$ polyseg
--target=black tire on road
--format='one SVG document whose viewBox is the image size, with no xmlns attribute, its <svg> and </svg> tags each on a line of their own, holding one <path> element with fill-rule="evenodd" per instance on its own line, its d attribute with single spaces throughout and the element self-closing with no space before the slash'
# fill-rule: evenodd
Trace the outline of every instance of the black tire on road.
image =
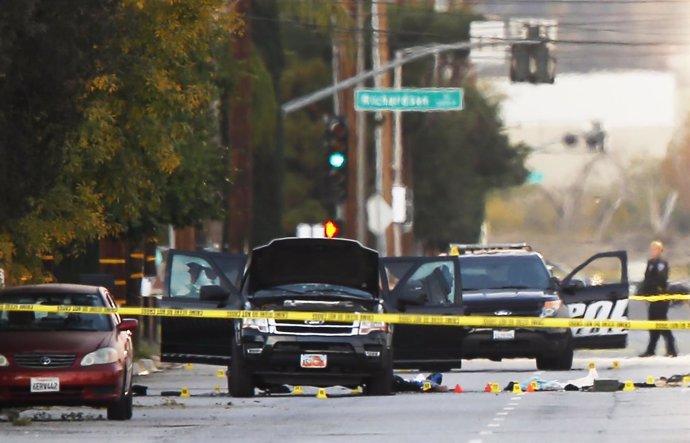
<svg viewBox="0 0 690 443">
<path fill-rule="evenodd" d="M 241 398 L 249 398 L 255 396 L 255 386 L 251 373 L 247 370 L 242 353 L 241 348 L 235 345 L 233 348 L 233 352 L 232 361 L 228 371 L 228 382 L 230 394 L 232 397 Z"/>
<path fill-rule="evenodd" d="M 387 396 L 393 394 L 393 366 L 391 353 L 388 351 L 381 372 L 370 378 L 366 384 L 364 393 L 369 396 Z"/>
<path fill-rule="evenodd" d="M 572 344 L 569 344 L 563 352 L 559 355 L 547 357 L 537 357 L 537 368 L 540 370 L 572 370 L 573 357 L 574 353 Z"/>
<path fill-rule="evenodd" d="M 131 419 L 133 414 L 133 402 L 132 393 L 130 387 L 129 393 L 125 394 L 123 393 L 120 399 L 112 404 L 108 405 L 107 410 L 107 420 L 113 420 L 122 421 Z"/>
</svg>

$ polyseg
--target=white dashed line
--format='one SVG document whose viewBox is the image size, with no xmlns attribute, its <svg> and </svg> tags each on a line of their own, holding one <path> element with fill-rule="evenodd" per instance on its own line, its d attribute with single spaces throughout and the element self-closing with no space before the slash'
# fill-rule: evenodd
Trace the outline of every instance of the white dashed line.
<svg viewBox="0 0 690 443">
<path fill-rule="evenodd" d="M 506 411 L 511 411 L 515 409 L 515 408 L 511 406 L 506 406 L 508 407 L 504 407 L 503 410 Z"/>
<path fill-rule="evenodd" d="M 487 426 L 490 427 L 500 427 L 500 424 L 498 423 L 491 423 Z"/>
<path fill-rule="evenodd" d="M 522 397 L 513 397 L 512 396 L 511 401 L 517 401 L 522 399 Z"/>
<path fill-rule="evenodd" d="M 493 421 L 505 421 L 505 417 L 495 417 L 494 416 Z"/>
<path fill-rule="evenodd" d="M 469 442 L 467 443 L 482 443 L 482 440 L 480 439 L 472 439 L 474 440 L 469 440 Z"/>
<path fill-rule="evenodd" d="M 510 413 L 506 412 L 497 412 L 496 415 L 501 416 L 506 416 Z"/>
<path fill-rule="evenodd" d="M 489 435 L 493 434 L 493 432 L 489 430 L 483 430 L 479 432 L 479 435 Z"/>
</svg>

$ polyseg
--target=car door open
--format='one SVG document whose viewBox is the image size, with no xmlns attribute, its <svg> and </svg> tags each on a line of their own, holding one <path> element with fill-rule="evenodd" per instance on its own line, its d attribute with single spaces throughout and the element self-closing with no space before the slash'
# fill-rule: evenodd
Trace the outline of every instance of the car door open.
<svg viewBox="0 0 690 443">
<path fill-rule="evenodd" d="M 623 251 L 612 251 L 594 255 L 577 267 L 561 281 L 561 297 L 568 306 L 571 318 L 608 320 L 627 320 L 629 289 L 627 266 L 627 253 Z M 572 328 L 575 348 L 603 349 L 608 348 L 626 348 L 628 330 L 616 328 Z"/>
<path fill-rule="evenodd" d="M 463 311 L 459 263 L 456 257 L 390 257 L 381 259 L 381 274 L 386 312 L 399 312 L 419 314 L 450 315 L 463 315 Z M 399 324 L 394 326 L 393 345 L 394 367 L 403 368 L 443 371 L 461 367 L 461 345 L 465 332 L 464 328 L 445 326 L 432 326 Z"/>
<path fill-rule="evenodd" d="M 238 309 L 241 305 L 238 287 L 246 261 L 245 255 L 208 252 L 194 252 L 170 250 L 167 257 L 164 295 L 160 303 L 162 308 L 187 309 Z M 161 359 L 168 362 L 228 364 L 231 359 L 234 328 L 232 319 L 211 319 L 180 317 L 163 317 L 161 321 Z"/>
</svg>

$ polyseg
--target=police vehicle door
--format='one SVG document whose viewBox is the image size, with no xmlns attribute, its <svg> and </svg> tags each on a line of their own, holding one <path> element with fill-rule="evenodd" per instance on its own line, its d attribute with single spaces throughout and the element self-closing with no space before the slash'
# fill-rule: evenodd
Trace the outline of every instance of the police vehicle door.
<svg viewBox="0 0 690 443">
<path fill-rule="evenodd" d="M 611 320 L 627 320 L 629 288 L 627 265 L 627 253 L 623 251 L 613 251 L 596 254 L 577 267 L 562 280 L 560 295 L 569 308 L 571 318 Z M 606 348 L 625 348 L 627 343 L 627 330 L 610 328 L 572 328 L 575 348 L 601 349 Z"/>
<path fill-rule="evenodd" d="M 159 304 L 164 308 L 187 309 L 239 309 L 241 305 L 238 286 L 246 263 L 246 256 L 239 254 L 228 254 L 212 252 L 194 252 L 170 250 L 167 257 L 164 287 L 164 295 Z M 233 341 L 234 327 L 232 319 L 208 319 L 184 317 L 161 317 L 161 360 L 171 362 L 221 364 L 228 364 L 231 358 L 231 345 Z"/>
<path fill-rule="evenodd" d="M 459 260 L 455 257 L 390 257 L 381 259 L 383 293 L 387 312 L 401 312 L 415 314 L 463 315 Z M 394 367 L 441 371 L 461 367 L 461 344 L 465 332 L 465 328 L 443 326 L 406 325 L 398 324 L 394 326 L 393 340 Z"/>
</svg>

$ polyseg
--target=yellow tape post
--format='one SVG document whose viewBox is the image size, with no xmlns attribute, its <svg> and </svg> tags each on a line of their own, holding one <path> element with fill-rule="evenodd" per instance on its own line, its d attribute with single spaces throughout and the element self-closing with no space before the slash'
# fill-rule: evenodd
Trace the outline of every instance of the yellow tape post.
<svg viewBox="0 0 690 443">
<path fill-rule="evenodd" d="M 690 321 L 609 320 L 525 317 L 463 316 L 429 315 L 397 313 L 365 313 L 333 312 L 221 310 L 217 309 L 187 309 L 124 307 L 113 308 L 86 306 L 66 306 L 15 304 L 0 304 L 0 311 L 64 312 L 69 313 L 100 314 L 118 314 L 126 316 L 182 317 L 195 318 L 236 319 L 247 318 L 268 318 L 281 320 L 318 321 L 341 323 L 363 322 L 383 322 L 394 324 L 488 328 L 602 328 L 645 330 L 690 330 Z"/>
</svg>

